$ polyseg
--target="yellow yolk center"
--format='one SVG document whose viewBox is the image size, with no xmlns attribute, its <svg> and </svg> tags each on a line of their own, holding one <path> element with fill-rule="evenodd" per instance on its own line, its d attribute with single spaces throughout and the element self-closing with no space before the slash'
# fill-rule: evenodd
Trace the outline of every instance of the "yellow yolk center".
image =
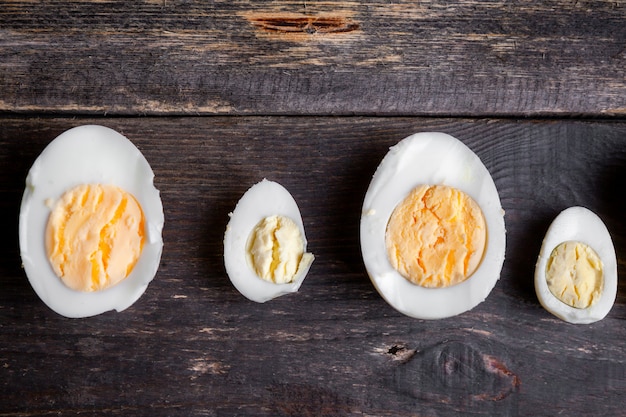
<svg viewBox="0 0 626 417">
<path fill-rule="evenodd" d="M 116 284 L 128 276 L 135 265 L 141 253 L 145 239 L 144 218 L 140 205 L 132 195 L 115 186 L 95 184 L 78 186 L 66 192 L 56 204 L 50 215 L 46 230 L 46 248 L 49 259 L 55 272 L 69 288 L 82 291 L 94 291 L 101 290 Z"/>
<path fill-rule="evenodd" d="M 569 306 L 577 308 L 587 308 L 594 304 L 600 297 L 603 284 L 603 267 L 602 262 L 594 250 L 585 243 L 569 241 L 560 244 L 553 250 L 548 260 L 546 268 L 546 280 L 551 293 L 561 301 Z"/>
<path fill-rule="evenodd" d="M 424 287 L 435 288 L 451 286 L 464 281 L 478 268 L 485 249 L 487 234 L 485 221 L 481 210 L 477 203 L 466 194 L 456 189 L 445 186 L 422 185 L 415 188 L 394 210 L 387 225 L 386 242 L 388 257 L 392 265 L 400 274 L 413 283 Z"/>
<path fill-rule="evenodd" d="M 249 264 L 258 276 L 267 281 L 275 283 L 287 283 L 292 282 L 301 264 L 312 261 L 312 255 L 304 252 L 304 241 L 301 233 L 295 222 L 288 217 L 280 216 L 270 216 L 263 219 L 253 230 L 248 240 L 247 252 Z"/>
</svg>

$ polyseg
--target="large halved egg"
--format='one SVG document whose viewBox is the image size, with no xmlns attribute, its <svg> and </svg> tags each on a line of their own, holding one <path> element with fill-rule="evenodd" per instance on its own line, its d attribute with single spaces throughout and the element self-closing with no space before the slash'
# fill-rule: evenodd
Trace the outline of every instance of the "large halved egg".
<svg viewBox="0 0 626 417">
<path fill-rule="evenodd" d="M 376 289 L 389 304 L 404 314 L 421 319 L 438 319 L 453 316 L 469 310 L 487 298 L 499 278 L 505 255 L 505 234 L 504 215 L 497 190 L 490 174 L 476 154 L 460 141 L 448 134 L 427 132 L 412 135 L 391 148 L 376 170 L 364 199 L 361 218 L 360 237 L 363 260 L 368 273 Z M 454 213 L 442 215 L 437 210 L 451 199 Z M 430 240 L 430 244 L 423 250 L 414 245 Z M 474 248 L 471 236 L 480 237 L 481 243 Z M 411 211 L 421 204 L 421 211 Z M 417 224 L 420 231 L 412 233 Z M 431 202 L 430 196 L 436 196 L 435 201 Z"/>
<path fill-rule="evenodd" d="M 570 323 L 587 324 L 603 319 L 613 306 L 617 292 L 617 263 L 615 251 L 608 229 L 603 222 L 595 213 L 583 207 L 570 207 L 559 214 L 554 220 L 546 233 L 536 265 L 534 281 L 537 297 L 544 308 L 557 317 Z"/>
<path fill-rule="evenodd" d="M 306 252 L 307 243 L 302 218 L 296 202 L 290 193 L 280 184 L 265 179 L 250 188 L 240 199 L 230 217 L 224 237 L 224 260 L 227 273 L 232 283 L 240 293 L 250 300 L 261 303 L 285 294 L 296 292 L 301 285 L 314 259 L 312 254 Z"/>
<path fill-rule="evenodd" d="M 156 273 L 159 265 L 163 244 L 161 235 L 164 222 L 163 210 L 159 192 L 153 185 L 154 173 L 141 152 L 125 137 L 110 128 L 94 125 L 87 125 L 71 129 L 61 134 L 46 147 L 35 161 L 28 173 L 19 216 L 19 230 L 20 252 L 26 274 L 34 290 L 45 304 L 60 315 L 76 318 L 92 316 L 111 310 L 121 311 L 132 305 L 144 292 Z"/>
</svg>

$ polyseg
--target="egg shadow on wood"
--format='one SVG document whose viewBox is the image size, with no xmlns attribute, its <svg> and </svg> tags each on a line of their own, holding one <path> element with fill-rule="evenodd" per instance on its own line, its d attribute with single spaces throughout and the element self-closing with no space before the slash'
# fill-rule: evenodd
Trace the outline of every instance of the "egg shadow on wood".
<svg viewBox="0 0 626 417">
<path fill-rule="evenodd" d="M 616 252 L 618 271 L 618 287 L 616 304 L 626 304 L 626 279 L 624 279 L 626 272 L 626 224 L 623 219 L 626 211 L 626 194 L 623 193 L 626 188 L 626 153 L 622 150 L 615 152 L 613 157 L 604 163 L 596 178 L 598 179 L 594 189 L 599 190 L 598 199 L 600 203 L 596 213 L 600 216 L 609 231 Z"/>
<path fill-rule="evenodd" d="M 224 235 L 229 219 L 229 214 L 234 208 L 238 198 L 236 193 L 231 193 L 233 198 L 222 198 L 217 201 L 211 201 L 201 215 L 208 220 L 204 223 L 205 230 L 203 242 L 201 242 L 199 255 L 201 260 L 203 281 L 212 287 L 231 288 L 235 291 L 230 284 L 223 260 L 223 241 Z M 227 185 L 223 186 L 228 189 Z M 218 194 L 222 195 L 223 191 Z"/>
<path fill-rule="evenodd" d="M 4 285 L 11 281 L 11 291 L 15 291 L 21 295 L 29 294 L 29 298 L 36 299 L 35 293 L 31 289 L 26 276 L 21 266 L 19 239 L 19 218 L 21 202 L 25 187 L 25 180 L 32 165 L 43 150 L 54 137 L 43 136 L 40 132 L 21 131 L 14 136 L 31 138 L 26 144 L 21 141 L 11 140 L 11 132 L 7 132 L 7 137 L 0 138 L 0 145 L 3 150 L 0 160 L 1 171 L 0 176 L 0 184 L 4 190 L 2 201 L 0 205 L 0 229 L 5 231 L 0 248 L 7 256 L 7 262 L 0 263 L 0 274 L 3 278 Z M 42 241 L 44 236 L 42 231 Z"/>
<path fill-rule="evenodd" d="M 502 284 L 507 292 L 507 288 L 511 288 L 511 295 L 515 298 L 521 298 L 528 303 L 539 304 L 534 287 L 534 280 L 535 268 L 545 233 L 558 211 L 548 210 L 543 210 L 539 213 L 535 212 L 527 218 L 521 215 L 505 217 L 507 223 L 507 242 L 506 255 L 501 277 L 506 282 Z M 511 221 L 512 217 L 516 219 Z"/>
<path fill-rule="evenodd" d="M 327 255 L 333 257 L 333 267 L 337 269 L 338 273 L 352 277 L 367 288 L 369 294 L 362 294 L 366 297 L 374 296 L 375 292 L 374 288 L 370 283 L 362 258 L 360 240 L 360 223 L 363 201 L 370 182 L 378 165 L 388 150 L 394 142 L 382 143 L 378 140 L 370 140 L 366 137 L 359 140 L 359 146 L 353 147 L 351 151 L 338 156 L 333 169 L 337 174 L 329 179 L 327 195 L 327 207 L 335 208 L 327 220 L 331 223 L 324 226 L 325 233 L 324 240 L 329 244 L 329 248 L 332 252 Z M 362 134 L 367 135 L 367 131 Z"/>
</svg>

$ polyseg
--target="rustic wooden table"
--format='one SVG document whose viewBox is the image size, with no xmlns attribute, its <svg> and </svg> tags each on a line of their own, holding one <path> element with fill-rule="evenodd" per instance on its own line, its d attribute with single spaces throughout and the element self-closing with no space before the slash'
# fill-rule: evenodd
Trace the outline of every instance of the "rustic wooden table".
<svg viewBox="0 0 626 417">
<path fill-rule="evenodd" d="M 492 416 L 626 416 L 626 1 L 379 1 L 351 2 L 281 1 L 0 1 L 0 222 L 3 233 L 0 256 L 0 416 L 69 415 L 226 416 Z M 33 291 L 20 264 L 17 219 L 27 171 L 49 141 L 68 128 L 93 123 L 113 127 L 134 142 L 153 166 L 165 209 L 164 252 L 157 275 L 141 299 L 127 310 L 84 319 L 65 319 L 46 307 Z M 444 131 L 457 137 L 478 154 L 494 178 L 504 208 L 507 231 L 506 260 L 499 280 L 488 299 L 471 311 L 449 319 L 425 321 L 402 316 L 380 297 L 367 277 L 359 250 L 359 222 L 363 197 L 375 168 L 391 145 L 417 131 Z M 230 211 L 247 188 L 265 177 L 279 182 L 291 191 L 300 206 L 315 263 L 299 292 L 262 304 L 251 303 L 234 289 L 224 271 L 222 239 Z M 616 247 L 620 280 L 615 305 L 604 320 L 588 325 L 572 325 L 555 318 L 540 306 L 533 289 L 534 267 L 546 227 L 563 208 L 584 205 L 604 219 Z"/>
</svg>

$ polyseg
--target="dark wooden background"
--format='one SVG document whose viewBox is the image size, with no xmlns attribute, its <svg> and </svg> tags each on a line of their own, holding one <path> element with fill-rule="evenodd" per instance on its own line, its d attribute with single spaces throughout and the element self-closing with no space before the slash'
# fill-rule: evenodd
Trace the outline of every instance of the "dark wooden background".
<svg viewBox="0 0 626 417">
<path fill-rule="evenodd" d="M 0 5 L 0 416 L 71 415 L 221 416 L 625 416 L 626 408 L 626 2 L 622 1 L 267 1 L 8 1 Z M 55 314 L 38 299 L 21 269 L 17 236 L 19 207 L 27 171 L 41 150 L 63 130 L 91 122 L 118 129 L 139 147 L 153 167 L 165 209 L 164 250 L 160 270 L 142 298 L 125 312 L 71 320 Z M 376 292 L 362 265 L 358 232 L 362 200 L 374 170 L 390 146 L 417 131 L 443 131 L 458 137 L 479 155 L 493 176 L 506 214 L 507 239 L 506 258 L 500 280 L 487 300 L 470 312 L 445 320 L 420 321 L 396 313 Z M 222 240 L 229 213 L 245 190 L 266 176 L 290 189 L 300 207 L 315 261 L 299 292 L 262 304 L 250 303 L 231 286 L 222 263 Z M 554 318 L 539 305 L 533 287 L 534 266 L 545 230 L 559 211 L 574 205 L 588 206 L 605 221 L 616 246 L 620 279 L 616 303 L 606 319 L 591 325 L 571 325 Z"/>
</svg>

